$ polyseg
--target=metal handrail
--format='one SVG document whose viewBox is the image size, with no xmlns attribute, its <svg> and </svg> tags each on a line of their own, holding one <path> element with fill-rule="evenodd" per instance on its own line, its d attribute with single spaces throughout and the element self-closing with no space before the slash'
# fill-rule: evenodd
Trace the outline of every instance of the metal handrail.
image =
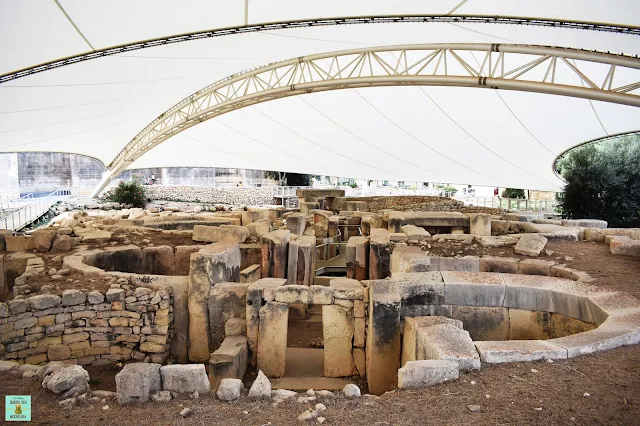
<svg viewBox="0 0 640 426">
<path fill-rule="evenodd" d="M 15 231 L 19 230 L 39 219 L 45 212 L 49 210 L 51 206 L 62 199 L 71 195 L 71 189 L 59 189 L 48 194 L 43 197 L 33 197 L 33 193 L 20 198 L 34 201 L 22 206 L 10 212 L 0 215 L 0 228 Z"/>
</svg>

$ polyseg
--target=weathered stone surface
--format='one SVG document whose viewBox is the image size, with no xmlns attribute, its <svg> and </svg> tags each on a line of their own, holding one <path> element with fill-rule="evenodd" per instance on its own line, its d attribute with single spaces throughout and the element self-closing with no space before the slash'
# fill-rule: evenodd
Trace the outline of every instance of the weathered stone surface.
<svg viewBox="0 0 640 426">
<path fill-rule="evenodd" d="M 440 316 L 421 316 L 419 317 L 404 317 L 403 325 L 404 323 L 402 344 L 401 365 L 404 366 L 409 361 L 414 361 L 418 359 L 418 339 L 417 332 L 419 328 L 426 328 L 434 325 L 443 324 L 449 324 L 462 330 L 463 326 L 461 321 Z"/>
<path fill-rule="evenodd" d="M 61 393 L 73 388 L 79 387 L 83 388 L 88 386 L 89 378 L 89 374 L 82 366 L 75 365 L 64 367 L 47 377 L 46 387 L 50 390 L 57 394 Z"/>
<path fill-rule="evenodd" d="M 87 294 L 87 302 L 90 304 L 100 304 L 104 302 L 105 296 L 100 291 L 94 290 Z"/>
<path fill-rule="evenodd" d="M 596 324 L 601 325 L 610 315 L 619 315 L 640 309 L 640 301 L 634 297 L 626 293 L 618 292 L 608 292 L 604 293 L 600 293 L 590 294 L 588 297 L 590 309 Z"/>
<path fill-rule="evenodd" d="M 471 306 L 502 306 L 504 301 L 506 287 L 503 279 L 502 274 L 482 272 L 461 272 L 441 271 L 445 286 L 445 304 Z"/>
<path fill-rule="evenodd" d="M 244 242 L 250 235 L 250 232 L 248 228 L 244 226 L 231 225 L 211 226 L 196 225 L 193 230 L 194 231 L 192 237 L 194 241 L 211 242 L 240 243 Z"/>
<path fill-rule="evenodd" d="M 604 220 L 592 219 L 564 219 L 560 221 L 562 226 L 577 227 L 591 228 L 606 229 L 608 225 L 608 222 Z"/>
<path fill-rule="evenodd" d="M 548 339 L 551 325 L 551 317 L 553 314 L 546 312 L 534 311 L 511 308 L 508 310 L 509 316 L 509 340 L 544 340 Z M 552 336 L 556 338 L 561 336 Z"/>
<path fill-rule="evenodd" d="M 354 300 L 358 299 L 359 300 L 363 299 L 364 293 L 364 289 L 362 284 L 358 280 L 346 278 L 335 278 L 330 280 L 330 287 L 333 292 L 334 298 L 337 299 Z"/>
<path fill-rule="evenodd" d="M 176 271 L 174 249 L 170 246 L 155 246 L 153 247 L 145 247 L 142 251 L 142 259 L 141 268 L 144 273 L 162 275 L 175 275 Z"/>
<path fill-rule="evenodd" d="M 49 294 L 43 294 L 30 297 L 28 299 L 31 310 L 42 310 L 54 307 L 60 305 L 62 300 L 60 296 Z"/>
<path fill-rule="evenodd" d="M 36 250 L 40 252 L 46 252 L 50 250 L 53 242 L 57 234 L 55 229 L 51 228 L 46 228 L 44 229 L 40 229 L 35 231 L 31 234 L 33 238 Z"/>
<path fill-rule="evenodd" d="M 190 258 L 191 254 L 197 252 L 206 246 L 204 245 L 190 245 L 186 246 L 176 246 L 174 252 L 175 271 L 176 275 L 189 275 L 190 267 Z"/>
<path fill-rule="evenodd" d="M 491 215 L 482 213 L 472 213 L 468 214 L 470 221 L 469 225 L 470 229 L 470 234 L 476 236 L 491 236 Z"/>
<path fill-rule="evenodd" d="M 456 212 L 440 212 L 418 211 L 406 211 L 404 212 L 390 212 L 388 222 L 390 232 L 400 232 L 401 225 L 413 225 L 426 228 L 457 227 L 469 227 L 469 217 L 463 214 Z"/>
<path fill-rule="evenodd" d="M 346 309 L 342 307 L 334 305 L 324 305 L 322 308 L 323 321 L 324 359 L 324 377 L 337 377 L 350 376 L 356 373 L 355 365 L 352 354 L 352 343 L 354 335 L 354 320 L 351 309 Z"/>
<path fill-rule="evenodd" d="M 351 278 L 359 280 L 363 280 L 368 279 L 369 269 L 369 259 L 370 255 L 369 250 L 369 240 L 367 237 L 355 236 L 349 239 L 346 246 L 346 258 L 347 278 Z"/>
<path fill-rule="evenodd" d="M 271 398 L 271 384 L 269 380 L 260 370 L 257 376 L 249 391 L 248 398 Z"/>
<path fill-rule="evenodd" d="M 276 302 L 292 304 L 306 304 L 310 303 L 309 287 L 302 285 L 286 285 L 279 287 L 275 288 L 274 293 Z"/>
<path fill-rule="evenodd" d="M 79 290 L 75 289 L 68 289 L 63 291 L 62 296 L 62 306 L 69 306 L 80 305 L 85 303 L 86 297 L 85 293 Z"/>
<path fill-rule="evenodd" d="M 397 384 L 397 371 L 400 366 L 401 340 L 400 313 L 401 300 L 397 285 L 389 280 L 371 280 L 368 287 L 369 291 L 369 319 L 366 350 L 366 366 L 369 391 L 374 394 L 381 394 L 395 388 Z"/>
<path fill-rule="evenodd" d="M 486 256 L 479 259 L 479 268 L 480 272 L 491 272 L 513 274 L 518 274 L 518 268 L 519 260 L 515 258 L 491 257 Z"/>
<path fill-rule="evenodd" d="M 416 361 L 408 361 L 402 368 L 398 369 L 398 388 L 403 389 L 418 389 L 431 386 L 448 381 L 458 379 L 459 375 L 459 370 L 458 363 L 454 361 L 444 360 L 420 360 Z"/>
<path fill-rule="evenodd" d="M 432 271 L 431 264 L 431 257 L 424 253 L 420 248 L 416 246 L 396 245 L 390 257 L 390 269 L 392 273 L 401 272 L 421 272 Z"/>
<path fill-rule="evenodd" d="M 268 219 L 263 219 L 248 224 L 246 226 L 250 233 L 250 236 L 260 237 L 265 234 L 271 231 L 271 224 Z"/>
<path fill-rule="evenodd" d="M 3 372 L 18 368 L 19 366 L 18 362 L 10 361 L 0 360 L 0 372 Z"/>
<path fill-rule="evenodd" d="M 533 311 L 554 312 L 553 305 L 551 298 L 551 290 L 566 281 L 557 278 L 514 274 L 504 274 L 503 276 L 506 286 L 504 305 L 506 307 Z"/>
<path fill-rule="evenodd" d="M 286 279 L 268 278 L 263 278 L 251 284 L 248 288 L 246 308 L 247 331 L 248 345 L 250 353 L 249 361 L 253 367 L 257 364 L 257 351 L 258 333 L 260 321 L 259 315 L 263 300 L 275 300 L 275 288 L 286 284 Z"/>
<path fill-rule="evenodd" d="M 299 236 L 296 240 L 290 241 L 288 252 L 288 283 L 309 286 L 313 284 L 313 278 L 315 274 L 316 252 L 317 254 L 316 243 L 316 238 L 312 236 Z"/>
<path fill-rule="evenodd" d="M 536 234 L 525 234 L 520 237 L 514 249 L 515 253 L 523 255 L 532 256 L 538 256 L 545 246 L 547 242 L 547 238 Z"/>
<path fill-rule="evenodd" d="M 391 275 L 391 249 L 389 232 L 386 230 L 378 228 L 371 229 L 370 244 L 369 269 L 369 278 L 372 280 L 383 279 Z"/>
<path fill-rule="evenodd" d="M 303 235 L 306 227 L 307 220 L 305 214 L 301 213 L 294 213 L 286 217 L 286 226 L 289 231 L 293 234 L 298 235 Z"/>
<path fill-rule="evenodd" d="M 417 242 L 430 241 L 431 237 L 430 233 L 423 228 L 418 226 L 412 225 L 405 225 L 401 227 L 401 231 L 407 235 L 407 240 L 411 242 Z"/>
<path fill-rule="evenodd" d="M 58 345 L 53 346 L 49 346 L 47 352 L 47 356 L 50 361 L 60 361 L 68 359 L 71 357 L 71 352 L 69 346 Z"/>
<path fill-rule="evenodd" d="M 262 255 L 261 266 L 261 273 L 263 278 L 267 277 L 280 278 L 286 278 L 288 249 L 290 237 L 290 232 L 287 230 L 279 230 L 262 235 L 261 250 Z"/>
<path fill-rule="evenodd" d="M 343 390 L 343 394 L 348 398 L 358 397 L 361 396 L 361 392 L 358 386 L 354 384 L 351 383 L 344 386 Z"/>
<path fill-rule="evenodd" d="M 212 389 L 217 389 L 222 379 L 229 378 L 242 379 L 246 371 L 248 360 L 248 353 L 247 338 L 244 336 L 230 336 L 225 339 L 220 347 L 216 351 L 211 354 L 209 361 L 209 378 Z"/>
<path fill-rule="evenodd" d="M 118 403 L 123 404 L 135 402 L 148 402 L 150 394 L 162 390 L 160 368 L 161 364 L 145 363 L 132 363 L 125 365 L 123 369 L 116 375 L 116 388 Z"/>
<path fill-rule="evenodd" d="M 156 392 L 151 395 L 151 399 L 155 402 L 162 403 L 169 402 L 172 398 L 171 393 L 168 391 L 160 391 Z"/>
<path fill-rule="evenodd" d="M 246 299 L 248 284 L 237 283 L 233 282 L 221 282 L 214 285 L 210 291 L 208 303 L 210 339 L 210 348 L 214 350 L 218 349 L 225 337 L 225 326 L 226 322 L 233 318 L 244 318 L 246 314 Z"/>
<path fill-rule="evenodd" d="M 241 396 L 242 390 L 245 389 L 241 379 L 226 378 L 221 380 L 221 381 L 216 394 L 219 399 L 225 401 L 233 401 L 237 399 Z"/>
<path fill-rule="evenodd" d="M 83 234 L 81 238 L 83 243 L 101 243 L 110 241 L 112 236 L 111 232 L 104 230 L 96 229 L 90 231 Z"/>
<path fill-rule="evenodd" d="M 189 279 L 188 309 L 189 313 L 189 360 L 196 362 L 206 362 L 209 358 L 209 354 L 214 350 L 210 341 L 210 334 L 208 300 L 211 288 L 215 284 L 221 282 L 234 282 L 239 279 L 240 263 L 240 252 L 237 244 L 215 243 L 191 255 L 191 269 Z"/>
<path fill-rule="evenodd" d="M 518 267 L 518 273 L 524 275 L 534 275 L 547 276 L 551 275 L 550 268 L 556 263 L 552 261 L 541 260 L 537 259 L 526 259 L 519 262 Z"/>
<path fill-rule="evenodd" d="M 107 302 L 124 301 L 125 295 L 124 289 L 116 288 L 111 288 L 105 293 L 106 299 Z"/>
<path fill-rule="evenodd" d="M 17 236 L 5 235 L 6 248 L 7 252 L 31 251 L 35 249 L 35 239 L 31 236 Z"/>
<path fill-rule="evenodd" d="M 231 318 L 226 321 L 224 327 L 225 337 L 232 336 L 242 335 L 246 335 L 246 320 L 243 318 Z M 244 306 L 243 309 L 244 311 Z"/>
<path fill-rule="evenodd" d="M 588 295 L 597 293 L 598 289 L 587 284 L 556 278 L 558 285 L 551 288 L 551 298 L 554 312 L 583 321 L 591 323 L 596 323 L 591 311 Z M 604 290 L 598 291 L 604 293 Z"/>
<path fill-rule="evenodd" d="M 253 283 L 261 278 L 261 264 L 254 264 L 240 271 L 240 283 Z"/>
<path fill-rule="evenodd" d="M 210 389 L 210 385 L 204 364 L 175 364 L 162 366 L 160 369 L 163 390 L 183 394 L 191 394 L 196 391 L 201 395 L 208 393 Z"/>
<path fill-rule="evenodd" d="M 640 256 L 640 240 L 633 240 L 628 237 L 615 237 L 611 239 L 610 245 L 610 249 L 611 253 L 615 255 L 634 256 Z"/>
<path fill-rule="evenodd" d="M 539 340 L 514 340 L 512 341 L 478 341 L 474 342 L 477 349 L 483 362 L 492 363 L 519 362 L 529 362 L 544 359 L 567 359 L 567 350 L 547 341 Z"/>
<path fill-rule="evenodd" d="M 257 366 L 261 370 L 269 377 L 280 377 L 284 376 L 285 370 L 285 358 L 287 343 L 288 315 L 288 305 L 283 303 L 272 302 L 268 302 L 260 308 L 259 315 L 260 320 L 257 353 Z"/>
<path fill-rule="evenodd" d="M 431 259 L 431 270 L 462 272 L 479 272 L 479 258 L 477 257 L 471 256 L 459 258 L 445 257 L 433 256 Z"/>
<path fill-rule="evenodd" d="M 462 321 L 465 330 L 469 331 L 470 335 L 473 340 L 508 340 L 509 336 L 509 317 L 508 313 L 509 309 L 501 307 L 463 306 L 452 305 L 451 308 L 451 313 L 442 313 Z"/>
<path fill-rule="evenodd" d="M 512 246 L 516 245 L 519 240 L 520 236 L 475 236 L 475 240 L 483 247 L 503 247 Z"/>
<path fill-rule="evenodd" d="M 313 285 L 309 287 L 309 304 L 322 305 L 326 305 L 334 303 L 334 299 L 333 290 L 329 287 Z"/>
<path fill-rule="evenodd" d="M 461 371 L 469 371 L 481 369 L 480 359 L 472 340 L 467 331 L 450 324 L 445 323 L 417 329 L 418 350 L 417 359 L 423 359 L 448 360 L 457 362 Z"/>
<path fill-rule="evenodd" d="M 445 288 L 441 273 L 435 272 L 393 273 L 392 280 L 397 284 L 397 288 L 401 298 L 401 316 L 420 316 L 423 309 L 429 309 L 429 305 L 439 305 L 445 303 Z"/>
</svg>

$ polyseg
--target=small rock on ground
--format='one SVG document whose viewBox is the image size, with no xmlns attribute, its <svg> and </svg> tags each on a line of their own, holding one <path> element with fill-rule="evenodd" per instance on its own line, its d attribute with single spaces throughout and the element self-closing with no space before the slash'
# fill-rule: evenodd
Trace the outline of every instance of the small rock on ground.
<svg viewBox="0 0 640 426">
<path fill-rule="evenodd" d="M 468 405 L 468 407 L 469 411 L 474 412 L 476 412 L 480 410 L 481 408 L 481 406 L 477 405 Z"/>
<path fill-rule="evenodd" d="M 361 394 L 360 390 L 358 386 L 354 384 L 348 384 L 343 388 L 343 392 L 346 397 L 359 397 Z"/>
<path fill-rule="evenodd" d="M 184 418 L 188 417 L 191 413 L 193 411 L 189 408 L 185 408 L 180 411 L 180 415 Z"/>
</svg>

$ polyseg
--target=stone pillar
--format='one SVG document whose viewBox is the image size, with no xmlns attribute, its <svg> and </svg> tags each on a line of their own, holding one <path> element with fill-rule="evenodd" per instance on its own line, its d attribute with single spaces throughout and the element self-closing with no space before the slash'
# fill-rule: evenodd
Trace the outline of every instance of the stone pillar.
<svg viewBox="0 0 640 426">
<path fill-rule="evenodd" d="M 209 311 L 210 339 L 210 345 L 212 348 L 212 352 L 217 350 L 222 343 L 225 337 L 225 323 L 232 318 L 245 318 L 246 314 L 246 297 L 248 284 L 237 283 L 233 282 L 222 282 L 214 285 L 211 289 L 208 304 Z"/>
<path fill-rule="evenodd" d="M 366 369 L 369 392 L 378 395 L 396 388 L 397 384 L 397 371 L 400 367 L 401 345 L 400 309 L 401 298 L 395 282 L 391 280 L 376 280 L 369 282 L 369 323 L 366 347 Z"/>
<path fill-rule="evenodd" d="M 290 230 L 278 230 L 269 233 L 262 236 L 261 251 L 262 258 L 261 261 L 261 274 L 263 278 L 267 277 L 280 278 L 286 278 L 287 268 L 287 262 L 288 248 L 290 237 Z"/>
<path fill-rule="evenodd" d="M 256 366 L 257 362 L 257 355 L 258 339 L 260 319 L 260 310 L 263 305 L 263 300 L 272 301 L 275 299 L 274 288 L 279 287 L 287 283 L 285 279 L 268 278 L 264 278 L 255 282 L 248 286 L 246 300 L 246 312 L 247 332 L 248 346 L 250 353 L 249 362 L 252 366 Z"/>
<path fill-rule="evenodd" d="M 352 278 L 358 280 L 364 280 L 368 279 L 369 273 L 369 239 L 366 237 L 359 236 L 357 237 L 351 237 L 347 243 L 346 248 L 346 274 L 347 278 Z"/>
<path fill-rule="evenodd" d="M 346 308 L 336 305 L 322 305 L 323 330 L 324 348 L 323 354 L 324 358 L 324 377 L 342 377 L 351 376 L 357 373 L 352 352 L 352 343 L 354 335 L 354 325 L 353 308 Z"/>
<path fill-rule="evenodd" d="M 301 213 L 294 213 L 286 217 L 286 226 L 289 231 L 293 234 L 295 234 L 299 236 L 303 235 L 304 231 L 306 227 L 306 215 Z"/>
<path fill-rule="evenodd" d="M 388 224 L 388 231 L 391 233 L 397 233 L 401 232 L 401 228 L 404 224 L 405 219 L 403 213 L 394 211 L 389 213 Z"/>
<path fill-rule="evenodd" d="M 286 360 L 288 317 L 289 308 L 287 303 L 268 302 L 260 308 L 259 316 L 260 320 L 257 355 L 257 366 L 267 377 L 283 377 L 285 372 Z"/>
<path fill-rule="evenodd" d="M 210 353 L 213 352 L 210 339 L 208 300 L 212 285 L 225 281 L 235 281 L 239 280 L 240 262 L 240 252 L 237 244 L 217 243 L 210 245 L 196 253 L 191 254 L 189 282 L 189 294 L 188 298 L 189 318 L 189 361 L 208 363 Z"/>
<path fill-rule="evenodd" d="M 369 279 L 383 279 L 390 276 L 390 259 L 391 255 L 390 236 L 388 231 L 384 229 L 373 228 L 370 238 L 369 274 Z"/>
<path fill-rule="evenodd" d="M 288 283 L 309 286 L 313 284 L 313 280 L 315 273 L 316 247 L 316 238 L 311 236 L 300 236 L 297 240 L 291 241 L 289 245 L 288 268 Z"/>
<path fill-rule="evenodd" d="M 491 215 L 487 214 L 478 213 L 476 214 L 468 214 L 470 221 L 470 234 L 477 236 L 491 236 Z"/>
</svg>

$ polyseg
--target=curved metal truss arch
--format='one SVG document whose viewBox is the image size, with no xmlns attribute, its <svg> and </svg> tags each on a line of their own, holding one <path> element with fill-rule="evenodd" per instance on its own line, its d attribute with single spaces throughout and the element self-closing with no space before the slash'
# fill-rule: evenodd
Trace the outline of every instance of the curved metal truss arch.
<svg viewBox="0 0 640 426">
<path fill-rule="evenodd" d="M 96 196 L 111 179 L 148 151 L 173 136 L 195 125 L 234 110 L 280 98 L 315 92 L 353 88 L 392 86 L 449 86 L 514 90 L 560 95 L 622 104 L 640 107 L 640 59 L 617 55 L 563 48 L 502 44 L 425 44 L 355 49 L 301 57 L 275 63 L 229 76 L 200 90 L 173 106 L 148 125 L 131 140 L 109 165 L 109 170 L 95 192 Z M 616 84 L 616 72 L 622 68 L 626 77 L 623 83 Z M 633 74 L 633 82 L 628 83 L 629 71 Z"/>
<path fill-rule="evenodd" d="M 640 27 L 634 26 L 595 22 L 531 17 L 506 16 L 466 15 L 389 15 L 357 16 L 330 18 L 324 18 L 278 22 L 261 23 L 180 34 L 129 43 L 95 50 L 50 61 L 10 72 L 0 76 L 0 84 L 37 73 L 89 60 L 157 46 L 229 35 L 294 28 L 383 23 L 458 23 L 473 23 L 523 25 L 596 31 L 635 35 L 640 35 Z"/>
</svg>

